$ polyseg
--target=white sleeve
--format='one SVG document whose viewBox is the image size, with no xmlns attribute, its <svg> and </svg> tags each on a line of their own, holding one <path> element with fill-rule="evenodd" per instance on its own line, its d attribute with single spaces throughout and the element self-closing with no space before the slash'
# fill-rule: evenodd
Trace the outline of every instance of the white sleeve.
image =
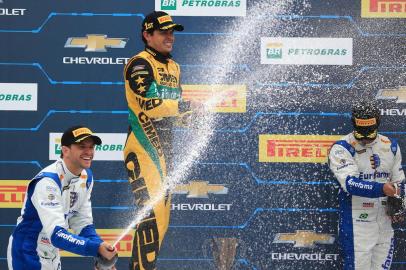
<svg viewBox="0 0 406 270">
<path fill-rule="evenodd" d="M 391 181 L 394 182 L 401 182 L 406 179 L 405 178 L 404 172 L 402 168 L 402 160 L 401 151 L 399 145 L 397 145 L 397 150 L 395 155 L 394 164 L 392 168 L 392 174 Z"/>
<path fill-rule="evenodd" d="M 43 226 L 43 229 L 50 240 L 56 226 L 62 227 L 67 229 L 64 217 L 64 211 L 62 203 L 62 198 L 61 191 L 59 187 L 55 181 L 50 178 L 46 177 L 37 182 L 32 197 L 31 195 L 31 200 L 38 213 L 38 215 Z"/>
<path fill-rule="evenodd" d="M 359 177 L 359 170 L 356 164 L 354 159 L 349 151 L 342 146 L 335 143 L 331 149 L 329 155 L 329 167 L 336 177 L 342 189 L 347 192 L 347 188 L 346 181 L 348 177 Z"/>
<path fill-rule="evenodd" d="M 343 190 L 351 195 L 373 198 L 384 197 L 385 195 L 383 191 L 384 184 L 379 182 L 367 181 L 359 179 L 359 170 L 353 157 L 355 154 L 355 150 L 347 142 L 343 141 L 339 141 L 339 143 L 335 144 L 332 148 L 329 155 L 329 164 L 330 168 L 336 177 L 340 185 Z"/>
</svg>

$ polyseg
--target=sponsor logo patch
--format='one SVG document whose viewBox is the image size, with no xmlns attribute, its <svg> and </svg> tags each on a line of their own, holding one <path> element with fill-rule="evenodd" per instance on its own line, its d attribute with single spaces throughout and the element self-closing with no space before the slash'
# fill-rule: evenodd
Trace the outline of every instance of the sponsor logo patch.
<svg viewBox="0 0 406 270">
<path fill-rule="evenodd" d="M 1 180 L 0 183 L 0 208 L 21 208 L 25 198 L 27 187 L 27 186 L 29 182 L 28 180 Z"/>
<path fill-rule="evenodd" d="M 362 0 L 361 5 L 361 17 L 368 18 L 406 18 L 406 0 Z"/>
<path fill-rule="evenodd" d="M 339 135 L 280 135 L 282 134 L 271 135 L 259 134 L 259 162 L 289 162 L 312 163 L 326 163 L 329 150 L 334 142 L 343 136 Z"/>
</svg>

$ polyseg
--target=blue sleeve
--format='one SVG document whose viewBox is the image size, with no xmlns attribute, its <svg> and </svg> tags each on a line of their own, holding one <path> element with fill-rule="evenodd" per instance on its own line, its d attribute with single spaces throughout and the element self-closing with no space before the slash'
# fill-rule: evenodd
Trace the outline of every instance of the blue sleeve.
<svg viewBox="0 0 406 270">
<path fill-rule="evenodd" d="M 103 241 L 100 237 L 96 232 L 95 228 L 93 224 L 89 225 L 88 225 L 82 229 L 79 235 L 79 236 L 90 239 L 90 240 L 95 241 L 100 243 L 104 242 Z"/>
<path fill-rule="evenodd" d="M 99 247 L 101 242 L 85 238 L 71 233 L 62 227 L 56 226 L 52 234 L 51 239 L 52 244 L 56 247 L 70 252 L 84 256 L 93 256 L 93 257 L 97 256 Z"/>
<path fill-rule="evenodd" d="M 372 198 L 384 197 L 385 195 L 383 192 L 383 188 L 384 184 L 382 183 L 366 181 L 360 180 L 359 178 L 352 176 L 348 176 L 346 180 L 346 186 L 347 192 L 353 195 Z"/>
</svg>

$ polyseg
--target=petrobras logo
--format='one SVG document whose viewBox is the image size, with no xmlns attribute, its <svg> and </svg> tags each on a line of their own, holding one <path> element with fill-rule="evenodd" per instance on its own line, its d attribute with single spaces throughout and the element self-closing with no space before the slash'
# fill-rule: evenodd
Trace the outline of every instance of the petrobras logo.
<svg viewBox="0 0 406 270">
<path fill-rule="evenodd" d="M 277 42 L 270 42 L 266 44 L 266 58 L 269 59 L 282 59 L 282 55 L 283 43 Z"/>
<path fill-rule="evenodd" d="M 119 257 L 131 257 L 132 251 L 133 242 L 134 234 L 134 230 L 131 230 L 121 238 L 121 239 L 115 246 L 117 251 L 119 255 Z M 125 228 L 121 229 L 98 229 L 96 230 L 97 234 L 101 237 L 102 240 L 110 243 L 114 243 L 121 235 L 125 230 Z M 77 257 L 81 255 L 74 254 L 66 251 L 61 250 L 60 255 L 63 257 Z"/>
<path fill-rule="evenodd" d="M 352 38 L 295 38 L 273 37 L 261 37 L 261 64 L 270 64 L 274 65 L 278 64 L 289 65 L 353 65 L 353 42 Z"/>
<path fill-rule="evenodd" d="M 119 161 L 123 161 L 123 155 L 124 145 L 126 140 L 127 134 L 125 133 L 94 133 L 100 137 L 103 143 L 102 145 L 96 145 L 95 148 L 96 154 L 95 152 L 94 160 Z M 58 159 L 61 153 L 61 139 L 62 133 L 49 133 L 49 159 L 54 160 Z"/>
<path fill-rule="evenodd" d="M 335 241 L 335 237 L 329 234 L 317 233 L 313 231 L 309 230 L 296 230 L 296 233 L 277 233 L 274 239 L 273 244 L 294 244 L 293 248 L 313 248 L 320 244 L 327 245 L 332 245 Z M 283 260 L 310 261 L 337 261 L 339 254 L 310 253 L 300 253 L 292 252 L 290 253 L 271 253 L 271 259 L 279 261 Z"/>
<path fill-rule="evenodd" d="M 21 208 L 23 204 L 25 197 L 26 192 L 29 181 L 27 180 L 0 180 L 0 208 Z"/>
<path fill-rule="evenodd" d="M 246 0 L 155 0 L 155 10 L 159 10 L 164 11 L 170 14 L 176 16 L 246 16 Z"/>
<path fill-rule="evenodd" d="M 275 163 L 282 162 L 315 163 L 326 163 L 329 150 L 333 143 L 342 137 L 342 135 L 287 135 L 275 134 L 275 135 L 259 134 L 259 162 L 271 162 Z"/>
<path fill-rule="evenodd" d="M 0 83 L 0 110 L 9 111 L 37 111 L 38 86 L 36 83 Z"/>
<path fill-rule="evenodd" d="M 361 17 L 368 18 L 406 18 L 406 0 L 362 0 L 361 5 Z"/>
<path fill-rule="evenodd" d="M 246 113 L 247 89 L 246 85 L 182 85 L 182 98 L 185 100 L 190 100 L 199 101 L 208 105 L 211 112 L 222 113 Z"/>
<path fill-rule="evenodd" d="M 228 189 L 225 185 L 221 184 L 211 184 L 207 181 L 202 181 L 199 180 L 195 181 L 191 181 L 187 184 L 180 184 L 174 189 L 173 194 L 182 194 L 186 195 L 186 198 L 193 199 L 208 199 L 216 195 L 224 195 L 228 194 Z M 223 203 L 217 204 L 211 203 L 171 203 L 171 210 L 184 211 L 230 211 L 233 204 Z"/>
<path fill-rule="evenodd" d="M 101 34 L 89 34 L 84 37 L 69 37 L 66 42 L 64 47 L 67 48 L 81 49 L 86 52 L 95 53 L 103 53 L 108 52 L 108 49 L 120 49 L 125 48 L 129 38 L 108 38 L 107 35 Z M 119 57 L 115 58 L 111 57 L 69 57 L 65 56 L 63 59 L 63 64 L 77 64 L 82 65 L 86 64 L 109 65 L 124 65 L 128 62 L 129 58 L 125 57 Z"/>
</svg>

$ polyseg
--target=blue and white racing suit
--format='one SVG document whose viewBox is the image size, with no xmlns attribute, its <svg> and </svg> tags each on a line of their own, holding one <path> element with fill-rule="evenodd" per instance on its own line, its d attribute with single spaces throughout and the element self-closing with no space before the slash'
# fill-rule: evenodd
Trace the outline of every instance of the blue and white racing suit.
<svg viewBox="0 0 406 270">
<path fill-rule="evenodd" d="M 59 249 L 85 256 L 97 256 L 99 245 L 103 242 L 96 233 L 93 222 L 90 198 L 93 185 L 93 176 L 89 169 L 83 170 L 80 176 L 75 175 L 70 172 L 62 160 L 58 160 L 44 169 L 29 182 L 21 214 L 17 221 L 17 225 L 9 240 L 7 255 L 9 270 L 49 270 L 57 270 L 61 268 Z M 72 229 L 75 234 L 68 232 L 68 228 Z"/>
<path fill-rule="evenodd" d="M 387 198 L 383 192 L 383 185 L 387 182 L 400 182 L 404 180 L 405 176 L 401 166 L 401 151 L 396 141 L 379 134 L 373 142 L 364 146 L 359 143 L 351 132 L 333 145 L 329 155 L 329 165 L 340 185 L 339 199 L 340 203 L 340 219 L 339 226 L 340 240 L 344 255 L 344 270 L 355 269 L 389 269 L 391 264 L 394 250 L 394 235 L 390 217 L 386 214 L 385 207 Z"/>
</svg>

